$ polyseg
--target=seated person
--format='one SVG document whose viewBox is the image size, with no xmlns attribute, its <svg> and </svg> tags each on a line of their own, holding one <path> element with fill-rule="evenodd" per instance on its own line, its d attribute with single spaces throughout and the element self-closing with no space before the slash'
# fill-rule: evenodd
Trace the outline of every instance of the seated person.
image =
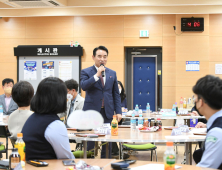
<svg viewBox="0 0 222 170">
<path fill-rule="evenodd" d="M 121 102 L 122 112 L 127 112 L 128 111 L 127 108 L 127 103 L 125 91 L 123 86 L 121 82 L 119 80 L 118 82 L 118 86 L 121 99 Z"/>
<path fill-rule="evenodd" d="M 78 92 L 78 86 L 79 86 L 77 82 L 77 81 L 73 80 L 75 79 L 71 79 L 66 81 L 65 82 L 67 89 L 67 95 L 71 95 L 72 96 L 71 103 L 67 102 L 67 110 L 63 113 L 59 113 L 58 115 L 61 119 L 64 118 L 65 118 L 65 121 L 64 121 L 67 127 L 67 120 L 70 114 L 75 110 L 82 110 L 84 105 L 84 98 L 79 95 Z"/>
<path fill-rule="evenodd" d="M 2 105 L 3 109 L 3 114 L 5 115 L 9 115 L 19 107 L 17 105 L 12 98 L 11 94 L 13 85 L 14 85 L 14 83 L 13 79 L 7 78 L 2 81 L 2 87 L 4 91 L 4 94 L 2 95 L 0 95 L 0 105 Z"/>
<path fill-rule="evenodd" d="M 222 143 L 222 135 L 221 137 L 222 131 L 222 102 L 221 104 L 222 98 L 222 80 L 218 77 L 216 77 L 209 75 L 206 76 L 198 80 L 196 84 L 193 88 L 193 92 L 195 93 L 195 110 L 200 114 L 206 117 L 207 121 L 207 134 L 205 142 L 203 148 L 195 151 L 193 155 L 193 157 L 198 166 L 203 167 L 218 169 L 222 169 L 222 161 L 220 156 L 222 155 L 222 149 L 221 151 Z"/>
<path fill-rule="evenodd" d="M 31 101 L 31 108 L 34 112 L 27 120 L 23 127 L 22 131 L 23 135 L 23 139 L 26 145 L 26 160 L 37 159 L 73 159 L 74 157 L 71 151 L 68 137 L 66 128 L 63 122 L 62 123 L 57 115 L 59 113 L 65 112 L 67 103 L 67 90 L 66 86 L 64 82 L 58 78 L 54 77 L 49 77 L 42 80 L 38 86 L 35 94 Z"/>
<path fill-rule="evenodd" d="M 29 82 L 25 81 L 20 81 L 13 86 L 12 91 L 12 96 L 13 100 L 17 103 L 18 107 L 18 109 L 11 113 L 11 114 L 9 117 L 8 124 L 8 128 L 11 135 L 11 138 L 15 140 L 17 139 L 17 133 L 21 133 L 23 127 L 28 117 L 34 112 L 30 111 L 30 102 L 34 94 L 34 90 L 32 86 Z"/>
<path fill-rule="evenodd" d="M 84 98 L 79 95 L 78 92 L 78 85 L 77 81 L 73 80 L 75 79 L 71 79 L 66 81 L 65 82 L 67 89 L 67 93 L 72 95 L 71 103 L 70 106 L 67 107 L 70 109 L 67 109 L 66 119 L 67 121 L 68 116 L 75 110 L 82 110 L 84 105 Z"/>
</svg>

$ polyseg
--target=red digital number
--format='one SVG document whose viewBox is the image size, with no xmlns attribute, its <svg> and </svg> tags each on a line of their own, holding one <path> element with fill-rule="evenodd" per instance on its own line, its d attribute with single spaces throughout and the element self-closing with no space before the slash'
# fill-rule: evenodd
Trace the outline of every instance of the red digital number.
<svg viewBox="0 0 222 170">
<path fill-rule="evenodd" d="M 200 27 L 200 22 L 194 22 L 194 27 Z"/>
<path fill-rule="evenodd" d="M 191 27 L 191 22 L 188 22 L 187 25 L 189 27 Z"/>
</svg>

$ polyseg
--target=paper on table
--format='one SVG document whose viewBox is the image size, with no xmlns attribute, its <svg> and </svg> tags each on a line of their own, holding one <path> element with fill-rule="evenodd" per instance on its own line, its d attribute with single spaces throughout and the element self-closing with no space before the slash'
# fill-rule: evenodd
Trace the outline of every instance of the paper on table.
<svg viewBox="0 0 222 170">
<path fill-rule="evenodd" d="M 162 164 L 146 164 L 148 165 L 138 166 L 140 167 L 131 168 L 131 170 L 154 170 L 152 169 L 159 170 L 163 170 L 164 169 L 164 165 Z"/>
<path fill-rule="evenodd" d="M 192 133 L 206 133 L 207 132 L 207 128 L 194 128 L 190 131 L 192 131 Z"/>
<path fill-rule="evenodd" d="M 164 170 L 164 164 L 146 164 L 148 165 L 138 166 L 140 167 L 131 168 L 131 170 L 154 170 L 152 169 L 159 170 Z M 175 165 L 175 169 L 178 169 L 182 167 L 180 166 Z"/>
<path fill-rule="evenodd" d="M 189 135 L 190 140 L 191 139 L 195 139 L 193 138 L 197 139 L 195 138 L 201 139 L 205 139 L 206 137 L 206 135 Z"/>
<path fill-rule="evenodd" d="M 165 136 L 166 139 L 189 139 L 189 137 L 184 135 L 179 135 L 181 136 Z"/>
</svg>

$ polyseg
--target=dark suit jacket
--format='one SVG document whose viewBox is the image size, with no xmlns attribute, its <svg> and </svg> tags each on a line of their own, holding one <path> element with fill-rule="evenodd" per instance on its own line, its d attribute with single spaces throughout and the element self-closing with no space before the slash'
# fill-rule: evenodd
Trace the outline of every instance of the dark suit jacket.
<svg viewBox="0 0 222 170">
<path fill-rule="evenodd" d="M 117 114 L 121 114 L 121 100 L 120 98 L 118 86 L 116 72 L 108 68 L 107 67 L 105 71 L 106 77 L 105 86 L 103 89 L 100 79 L 97 81 L 95 81 L 94 76 L 97 72 L 95 66 L 94 66 L 81 70 L 81 73 L 80 82 L 82 89 L 87 92 L 86 93 L 84 105 L 83 110 L 95 110 L 99 112 L 100 112 L 102 104 L 102 100 L 104 97 L 104 104 L 106 116 L 108 119 L 112 119 L 114 114 L 114 110 Z"/>
<path fill-rule="evenodd" d="M 5 115 L 9 115 L 14 111 L 18 109 L 18 105 L 15 103 L 13 99 L 11 99 L 8 109 L 8 111 L 6 111 L 6 110 L 5 95 L 3 94 L 4 95 L 0 95 L 0 105 L 2 105 L 3 109 L 3 114 Z"/>
</svg>

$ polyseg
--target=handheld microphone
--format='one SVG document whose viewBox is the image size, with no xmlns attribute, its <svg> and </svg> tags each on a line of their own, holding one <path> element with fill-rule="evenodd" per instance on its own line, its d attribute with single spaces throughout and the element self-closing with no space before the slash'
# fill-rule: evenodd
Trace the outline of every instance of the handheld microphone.
<svg viewBox="0 0 222 170">
<path fill-rule="evenodd" d="M 101 72 L 103 78 L 105 75 L 104 71 Z M 104 64 L 100 64 L 100 66 L 104 66 Z"/>
</svg>

